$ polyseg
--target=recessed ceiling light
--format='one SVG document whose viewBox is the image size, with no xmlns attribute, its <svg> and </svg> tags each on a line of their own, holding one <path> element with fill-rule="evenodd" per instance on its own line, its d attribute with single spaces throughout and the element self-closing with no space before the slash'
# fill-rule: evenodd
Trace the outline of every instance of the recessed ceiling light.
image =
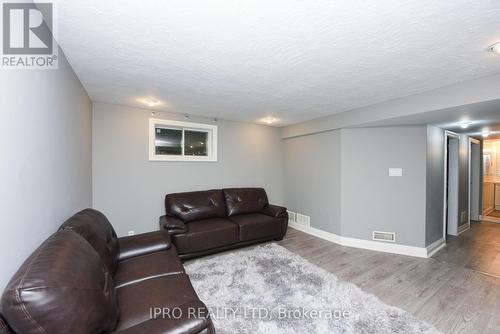
<svg viewBox="0 0 500 334">
<path fill-rule="evenodd" d="M 456 123 L 463 129 L 465 129 L 469 127 L 470 124 L 471 126 L 472 122 L 470 121 L 463 121 Z"/>
<path fill-rule="evenodd" d="M 269 125 L 277 121 L 277 119 L 271 116 L 270 116 L 263 118 L 261 121 Z"/>
<path fill-rule="evenodd" d="M 498 43 L 496 43 L 492 45 L 487 49 L 491 52 L 497 53 L 495 54 L 500 55 L 500 42 Z"/>
<path fill-rule="evenodd" d="M 147 98 L 143 100 L 144 103 L 150 107 L 153 107 L 159 104 L 159 101 L 155 99 L 151 98 Z"/>
</svg>

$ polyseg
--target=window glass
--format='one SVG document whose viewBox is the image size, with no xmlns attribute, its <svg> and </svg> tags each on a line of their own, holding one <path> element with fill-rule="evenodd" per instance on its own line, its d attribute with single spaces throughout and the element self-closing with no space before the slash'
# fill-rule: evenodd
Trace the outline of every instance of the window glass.
<svg viewBox="0 0 500 334">
<path fill-rule="evenodd" d="M 208 156 L 207 142 L 208 140 L 208 132 L 204 131 L 185 130 L 184 135 L 185 136 L 184 141 L 185 145 L 184 146 L 184 155 L 189 156 Z"/>
<path fill-rule="evenodd" d="M 217 125 L 177 121 L 173 120 L 159 119 L 150 118 L 149 121 L 149 161 L 217 161 Z"/>
<path fill-rule="evenodd" d="M 182 155 L 182 129 L 172 129 L 160 128 L 156 127 L 155 130 L 155 150 L 157 155 Z"/>
</svg>

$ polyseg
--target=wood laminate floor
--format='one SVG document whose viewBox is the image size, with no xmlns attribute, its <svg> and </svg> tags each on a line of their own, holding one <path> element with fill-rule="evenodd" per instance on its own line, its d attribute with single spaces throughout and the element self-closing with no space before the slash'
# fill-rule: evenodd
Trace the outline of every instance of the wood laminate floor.
<svg viewBox="0 0 500 334">
<path fill-rule="evenodd" d="M 498 277 L 500 279 L 500 224 L 489 222 L 473 222 L 470 229 L 457 237 L 448 236 L 447 247 L 435 254 L 433 258 L 440 261 L 458 264 L 471 269 Z"/>
<path fill-rule="evenodd" d="M 497 217 L 495 218 L 500 218 L 500 210 L 496 210 L 492 211 L 492 212 L 488 214 L 488 216 Z"/>
<path fill-rule="evenodd" d="M 316 265 L 335 274 L 340 279 L 354 283 L 364 290 L 377 296 L 387 304 L 399 307 L 432 324 L 444 333 L 473 333 L 500 334 L 500 279 L 483 274 L 466 266 L 474 263 L 473 257 L 463 256 L 463 261 L 457 256 L 452 256 L 455 245 L 460 251 L 460 244 L 466 245 L 467 249 L 479 251 L 480 246 L 474 246 L 474 241 L 463 241 L 472 238 L 492 240 L 489 236 L 492 232 L 487 224 L 483 232 L 483 224 L 466 232 L 451 245 L 432 258 L 428 259 L 397 255 L 342 246 L 290 228 L 285 238 L 277 243 Z M 474 262 L 476 263 L 487 263 L 490 255 Z"/>
</svg>

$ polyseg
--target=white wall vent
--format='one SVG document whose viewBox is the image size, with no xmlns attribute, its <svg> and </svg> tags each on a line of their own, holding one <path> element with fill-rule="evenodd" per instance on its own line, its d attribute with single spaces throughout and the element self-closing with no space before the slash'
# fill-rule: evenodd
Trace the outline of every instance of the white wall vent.
<svg viewBox="0 0 500 334">
<path fill-rule="evenodd" d="M 288 211 L 287 209 L 288 214 L 289 222 L 296 222 L 296 213 L 291 211 Z"/>
<path fill-rule="evenodd" d="M 461 214 L 461 223 L 467 223 L 468 221 L 468 212 L 466 211 L 462 211 Z"/>
<path fill-rule="evenodd" d="M 305 215 L 298 213 L 296 213 L 296 222 L 301 225 L 305 226 L 310 227 L 310 216 Z"/>
<path fill-rule="evenodd" d="M 395 233 L 393 232 L 389 232 L 373 231 L 373 240 L 378 241 L 395 242 Z"/>
</svg>

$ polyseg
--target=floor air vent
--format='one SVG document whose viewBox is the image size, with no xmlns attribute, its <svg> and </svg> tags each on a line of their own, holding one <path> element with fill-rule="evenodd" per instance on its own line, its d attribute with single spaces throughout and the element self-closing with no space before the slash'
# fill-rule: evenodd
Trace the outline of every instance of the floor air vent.
<svg viewBox="0 0 500 334">
<path fill-rule="evenodd" d="M 297 213 L 296 216 L 296 221 L 297 223 L 305 226 L 310 227 L 310 217 L 299 213 Z"/>
<path fill-rule="evenodd" d="M 395 233 L 393 232 L 387 232 L 373 231 L 373 240 L 378 241 L 395 242 Z"/>
</svg>

